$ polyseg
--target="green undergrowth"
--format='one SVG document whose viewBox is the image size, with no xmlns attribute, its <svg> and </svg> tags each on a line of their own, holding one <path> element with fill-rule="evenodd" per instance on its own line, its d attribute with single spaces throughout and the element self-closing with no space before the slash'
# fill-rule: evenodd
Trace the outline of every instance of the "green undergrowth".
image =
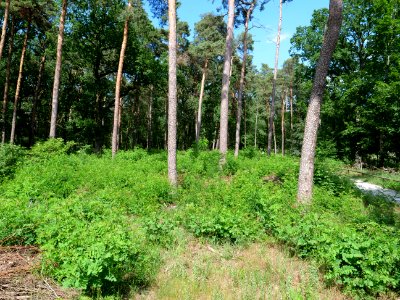
<svg viewBox="0 0 400 300">
<path fill-rule="evenodd" d="M 348 180 L 335 175 L 340 163 L 330 160 L 317 161 L 313 204 L 306 207 L 297 205 L 295 200 L 298 174 L 298 159 L 291 157 L 267 157 L 254 150 L 242 151 L 238 160 L 228 155 L 226 167 L 221 171 L 218 166 L 219 153 L 191 150 L 178 154 L 179 188 L 173 191 L 168 184 L 165 152 L 148 153 L 141 149 L 118 153 L 114 161 L 107 150 L 102 156 L 90 155 L 73 144 L 64 144 L 58 139 L 36 146 L 25 154 L 24 163 L 18 164 L 20 153 L 1 166 L 0 172 L 8 172 L 0 188 L 0 241 L 2 245 L 36 244 L 43 250 L 42 272 L 53 277 L 65 285 L 79 288 L 89 295 L 124 294 L 144 288 L 152 283 L 162 263 L 160 254 L 167 249 L 173 249 L 180 241 L 185 231 L 200 239 L 216 244 L 247 245 L 265 240 L 266 235 L 271 235 L 295 255 L 316 262 L 328 285 L 338 285 L 354 296 L 365 298 L 400 291 L 400 246 L 398 209 L 391 203 L 359 194 Z"/>
</svg>

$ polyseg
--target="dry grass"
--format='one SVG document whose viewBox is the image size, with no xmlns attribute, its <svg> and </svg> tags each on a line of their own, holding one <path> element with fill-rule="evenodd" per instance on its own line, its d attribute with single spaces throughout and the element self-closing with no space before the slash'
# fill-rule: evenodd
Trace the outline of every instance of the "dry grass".
<svg viewBox="0 0 400 300">
<path fill-rule="evenodd" d="M 349 299 L 336 288 L 326 288 L 321 281 L 317 269 L 311 264 L 289 256 L 280 247 L 267 242 L 253 244 L 247 247 L 240 248 L 236 246 L 214 246 L 191 239 L 184 245 L 179 245 L 176 249 L 164 253 L 165 264 L 158 276 L 156 284 L 148 290 L 132 297 L 137 300 L 166 299 L 284 299 Z"/>
</svg>

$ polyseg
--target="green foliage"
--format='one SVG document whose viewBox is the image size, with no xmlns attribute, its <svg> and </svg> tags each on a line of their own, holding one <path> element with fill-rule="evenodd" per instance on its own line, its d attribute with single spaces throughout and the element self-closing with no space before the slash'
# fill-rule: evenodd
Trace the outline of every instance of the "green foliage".
<svg viewBox="0 0 400 300">
<path fill-rule="evenodd" d="M 31 150 L 30 153 L 31 156 L 43 159 L 51 158 L 53 155 L 58 154 L 67 154 L 71 152 L 76 145 L 76 143 L 72 141 L 68 141 L 67 143 L 64 143 L 63 139 L 59 138 L 54 138 L 48 140 L 44 142 L 39 142 L 34 145 Z"/>
<path fill-rule="evenodd" d="M 37 244 L 43 251 L 43 271 L 69 286 L 81 287 L 91 294 L 112 293 L 125 290 L 128 285 L 136 289 L 151 282 L 160 263 L 159 252 L 166 248 L 172 248 L 181 243 L 182 232 L 187 231 L 197 237 L 217 243 L 241 244 L 263 239 L 269 233 L 300 257 L 315 260 L 328 283 L 340 285 L 350 293 L 364 298 L 400 289 L 400 278 L 397 271 L 400 265 L 399 215 L 394 206 L 380 199 L 360 195 L 348 181 L 335 175 L 342 164 L 330 159 L 317 160 L 313 204 L 307 208 L 295 205 L 298 171 L 298 160 L 292 157 L 266 157 L 254 149 L 235 160 L 230 154 L 227 158 L 227 168 L 221 172 L 218 166 L 220 153 L 211 151 L 194 151 L 180 152 L 178 156 L 180 183 L 178 190 L 172 191 L 167 180 L 166 152 L 150 154 L 141 149 L 119 153 L 113 161 L 109 155 L 98 156 L 81 153 L 67 154 L 64 143 L 40 148 L 15 171 L 15 177 L 2 183 L 0 187 L 0 241 L 2 245 Z"/>
<path fill-rule="evenodd" d="M 19 146 L 8 144 L 0 145 L 0 183 L 5 179 L 13 176 L 19 163 L 23 160 L 25 153 L 24 149 Z"/>
<path fill-rule="evenodd" d="M 157 259 L 146 245 L 146 240 L 143 232 L 138 224 L 130 222 L 121 209 L 110 203 L 106 203 L 101 200 L 80 198 L 68 198 L 51 207 L 41 221 L 37 240 L 44 252 L 44 267 L 47 273 L 52 275 L 66 286 L 76 287 L 94 291 L 101 289 L 106 291 L 124 284 L 133 284 L 140 286 L 147 284 L 153 274 Z"/>
</svg>

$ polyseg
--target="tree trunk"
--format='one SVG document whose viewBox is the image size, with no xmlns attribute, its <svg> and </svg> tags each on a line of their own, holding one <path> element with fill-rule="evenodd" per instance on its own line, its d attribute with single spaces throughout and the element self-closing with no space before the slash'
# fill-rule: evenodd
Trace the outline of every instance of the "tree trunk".
<svg viewBox="0 0 400 300">
<path fill-rule="evenodd" d="M 168 108 L 168 175 L 171 186 L 177 187 L 177 164 L 176 160 L 177 144 L 177 85 L 176 62 L 177 55 L 176 24 L 176 0 L 168 0 L 169 34 L 169 73 Z"/>
<path fill-rule="evenodd" d="M 7 0 L 6 3 L 5 7 L 3 23 L 1 35 L 0 42 L 0 60 L 1 60 L 4 47 L 5 42 L 7 25 L 8 19 L 9 14 L 10 0 Z"/>
<path fill-rule="evenodd" d="M 30 22 L 28 22 L 28 23 L 24 39 L 23 44 L 20 61 L 19 71 L 18 76 L 16 89 L 15 94 L 13 112 L 12 124 L 11 125 L 10 144 L 14 144 L 15 138 L 16 121 L 19 97 L 21 86 L 25 56 L 26 51 L 29 32 L 30 26 Z"/>
<path fill-rule="evenodd" d="M 129 15 L 125 21 L 123 33 L 123 39 L 121 47 L 117 74 L 116 83 L 115 95 L 114 114 L 113 128 L 112 137 L 112 158 L 114 158 L 118 149 L 118 140 L 120 127 L 119 126 L 120 114 L 119 112 L 121 103 L 120 94 L 123 71 L 124 58 L 127 45 L 128 34 L 129 24 Z M 128 2 L 128 10 L 132 9 L 131 8 L 131 4 L 132 3 Z"/>
<path fill-rule="evenodd" d="M 56 128 L 58 108 L 59 90 L 61 73 L 62 55 L 62 50 L 64 35 L 64 28 L 65 20 L 67 9 L 67 0 L 63 0 L 62 3 L 62 12 L 61 10 L 59 29 L 57 47 L 56 62 L 54 80 L 53 86 L 52 101 L 52 108 L 50 125 L 50 129 L 49 138 L 56 138 Z"/>
<path fill-rule="evenodd" d="M 152 84 L 150 87 L 150 94 L 148 106 L 148 110 L 147 129 L 147 150 L 149 150 L 152 146 L 152 117 L 153 111 L 152 113 L 153 105 L 153 90 L 154 88 Z"/>
<path fill-rule="evenodd" d="M 6 71 L 6 75 L 4 89 L 3 101 L 2 112 L 2 123 L 1 121 L 2 129 L 2 136 L 1 143 L 4 144 L 6 139 L 6 117 L 8 102 L 8 97 L 10 82 L 12 55 L 14 43 L 14 38 L 15 30 L 14 19 L 12 19 L 10 36 L 9 43 L 7 62 Z"/>
<path fill-rule="evenodd" d="M 286 91 L 285 92 L 282 96 L 281 109 L 281 146 L 282 156 L 286 155 L 285 154 L 285 105 Z"/>
<path fill-rule="evenodd" d="M 37 131 L 37 110 L 38 104 L 40 97 L 41 92 L 40 91 L 42 79 L 44 71 L 45 64 L 46 58 L 46 54 L 44 53 L 41 59 L 38 76 L 37 83 L 35 89 L 32 106 L 31 119 L 31 128 L 30 132 L 29 141 L 30 146 L 32 146 L 35 142 L 35 138 Z"/>
<path fill-rule="evenodd" d="M 222 167 L 226 162 L 226 155 L 228 148 L 228 119 L 229 103 L 228 97 L 230 81 L 231 63 L 232 52 L 233 36 L 234 17 L 235 11 L 235 0 L 229 0 L 228 19 L 227 29 L 226 44 L 223 72 L 222 84 L 221 97 L 220 128 L 219 147 L 221 155 L 221 159 L 220 164 Z"/>
<path fill-rule="evenodd" d="M 275 102 L 276 90 L 276 86 L 278 67 L 279 56 L 280 42 L 280 38 L 282 23 L 282 6 L 283 0 L 280 0 L 280 12 L 278 25 L 278 29 L 276 45 L 275 63 L 273 81 L 273 88 L 271 100 L 271 106 L 269 120 L 269 126 L 268 141 L 267 152 L 269 156 L 271 153 L 271 149 L 273 133 L 273 127 L 275 111 Z M 276 154 L 276 150 L 275 148 L 275 152 Z"/>
<path fill-rule="evenodd" d="M 205 82 L 207 69 L 208 69 L 208 59 L 206 59 L 205 64 L 203 69 L 203 73 L 202 77 L 200 93 L 198 105 L 197 119 L 196 126 L 196 143 L 199 143 L 200 138 L 201 126 L 202 110 L 202 106 L 204 91 Z"/>
<path fill-rule="evenodd" d="M 305 129 L 301 156 L 298 191 L 297 197 L 298 201 L 305 204 L 311 202 L 313 183 L 315 154 L 317 139 L 317 133 L 320 115 L 320 110 L 322 99 L 326 84 L 326 78 L 331 58 L 336 46 L 340 31 L 342 20 L 342 16 L 343 4 L 342 0 L 330 0 L 329 15 L 326 31 L 314 79 L 305 125 Z"/>
<path fill-rule="evenodd" d="M 273 130 L 273 134 L 274 148 L 274 153 L 276 156 L 277 152 L 277 144 L 276 135 L 275 122 L 273 122 L 273 127 L 272 125 Z"/>
<path fill-rule="evenodd" d="M 256 113 L 255 122 L 254 139 L 254 146 L 257 150 L 257 140 L 258 124 L 258 115 L 259 113 L 258 100 L 256 100 Z"/>
<path fill-rule="evenodd" d="M 246 69 L 247 53 L 247 39 L 249 22 L 252 12 L 254 8 L 255 2 L 253 1 L 249 9 L 247 10 L 245 24 L 245 29 L 243 37 L 243 56 L 241 72 L 239 87 L 238 98 L 238 102 L 236 123 L 235 146 L 234 156 L 237 158 L 239 154 L 240 142 L 240 132 L 242 112 L 242 102 L 244 86 L 245 74 Z"/>
</svg>

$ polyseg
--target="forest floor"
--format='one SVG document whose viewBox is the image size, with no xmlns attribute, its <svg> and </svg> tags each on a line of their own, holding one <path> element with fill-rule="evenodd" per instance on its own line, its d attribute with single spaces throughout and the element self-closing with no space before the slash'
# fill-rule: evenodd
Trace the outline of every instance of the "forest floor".
<svg viewBox="0 0 400 300">
<path fill-rule="evenodd" d="M 164 253 L 164 265 L 157 276 L 156 283 L 147 290 L 133 296 L 134 300 L 210 299 L 333 299 L 337 300 L 348 299 L 337 287 L 328 287 L 324 284 L 317 267 L 311 262 L 294 257 L 283 247 L 276 243 L 268 241 L 258 242 L 242 247 L 230 245 L 212 245 L 206 242 L 200 242 L 194 238 L 185 243 Z"/>
<path fill-rule="evenodd" d="M 11 247 L 0 247 L 0 300 L 26 300 L 24 299 L 35 300 L 71 299 L 78 295 L 77 291 L 61 288 L 50 279 L 42 277 L 34 272 L 39 268 L 40 253 L 38 248 L 31 246 L 13 246 Z"/>
</svg>

